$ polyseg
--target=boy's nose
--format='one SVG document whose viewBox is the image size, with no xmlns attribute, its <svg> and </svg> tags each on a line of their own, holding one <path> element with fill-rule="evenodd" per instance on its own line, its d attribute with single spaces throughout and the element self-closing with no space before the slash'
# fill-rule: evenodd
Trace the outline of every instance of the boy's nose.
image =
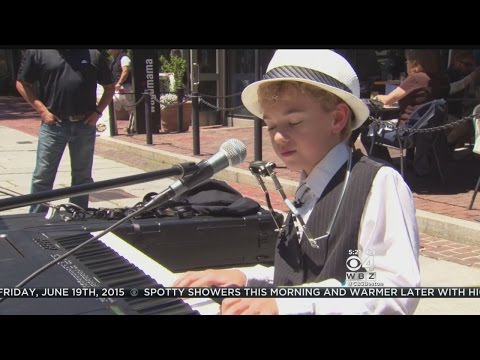
<svg viewBox="0 0 480 360">
<path fill-rule="evenodd" d="M 283 144 L 287 143 L 289 139 L 288 136 L 286 136 L 284 132 L 278 131 L 275 134 L 273 139 L 275 143 L 279 144 Z"/>
</svg>

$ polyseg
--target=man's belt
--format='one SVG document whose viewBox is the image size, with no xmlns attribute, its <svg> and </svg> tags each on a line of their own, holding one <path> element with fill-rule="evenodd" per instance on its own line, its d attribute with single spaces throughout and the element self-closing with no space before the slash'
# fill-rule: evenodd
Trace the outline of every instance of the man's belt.
<svg viewBox="0 0 480 360">
<path fill-rule="evenodd" d="M 73 122 L 82 121 L 86 119 L 86 114 L 81 114 L 83 115 L 77 115 L 63 116 L 57 115 L 57 119 L 58 118 L 61 120 L 67 120 Z"/>
</svg>

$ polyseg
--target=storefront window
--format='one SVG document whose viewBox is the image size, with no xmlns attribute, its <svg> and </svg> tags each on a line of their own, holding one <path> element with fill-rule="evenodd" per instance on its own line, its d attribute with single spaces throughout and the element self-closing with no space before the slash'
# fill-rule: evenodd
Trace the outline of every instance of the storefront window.
<svg viewBox="0 0 480 360">
<path fill-rule="evenodd" d="M 229 69 L 229 84 L 227 93 L 228 95 L 239 94 L 228 98 L 227 103 L 229 107 L 237 107 L 242 104 L 240 94 L 246 86 L 255 81 L 255 49 L 239 49 L 237 50 L 230 50 L 229 57 L 230 64 Z M 235 114 L 244 116 L 249 114 L 244 107 L 231 111 Z"/>
<path fill-rule="evenodd" d="M 227 61 L 228 65 L 228 77 L 227 94 L 239 94 L 227 99 L 227 107 L 238 107 L 242 105 L 240 93 L 250 84 L 256 81 L 256 71 L 262 77 L 275 51 L 274 49 L 263 49 L 259 50 L 251 49 L 239 49 L 228 51 Z M 231 115 L 241 117 L 254 117 L 243 107 L 242 107 L 229 112 Z M 255 57 L 259 56 L 258 67 L 256 70 L 256 64 Z"/>
<path fill-rule="evenodd" d="M 216 73 L 217 71 L 216 56 L 216 49 L 202 49 L 198 51 L 198 63 L 200 67 L 200 72 L 203 73 Z"/>
<path fill-rule="evenodd" d="M 199 83 L 198 90 L 200 94 L 210 95 L 213 97 L 207 96 L 206 95 L 203 99 L 210 104 L 211 104 L 216 107 L 217 105 L 217 97 L 216 99 L 217 91 L 217 82 L 215 81 L 210 81 L 206 80 L 208 81 L 202 81 Z M 200 102 L 199 106 L 199 110 L 202 111 L 213 111 L 215 110 L 202 102 Z"/>
</svg>

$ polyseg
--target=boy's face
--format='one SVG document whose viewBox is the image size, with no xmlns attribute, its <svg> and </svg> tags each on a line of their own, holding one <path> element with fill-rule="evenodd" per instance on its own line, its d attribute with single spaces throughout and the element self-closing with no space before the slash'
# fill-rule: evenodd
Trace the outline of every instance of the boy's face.
<svg viewBox="0 0 480 360">
<path fill-rule="evenodd" d="M 315 165 L 336 145 L 340 142 L 340 132 L 345 127 L 348 115 L 348 106 L 342 103 L 336 106 L 335 110 L 329 112 L 325 111 L 319 100 L 309 95 L 296 90 L 291 90 L 279 96 L 275 103 L 269 105 L 264 108 L 264 120 L 267 126 L 273 147 L 276 153 L 285 163 L 290 170 L 302 170 L 309 174 Z"/>
</svg>

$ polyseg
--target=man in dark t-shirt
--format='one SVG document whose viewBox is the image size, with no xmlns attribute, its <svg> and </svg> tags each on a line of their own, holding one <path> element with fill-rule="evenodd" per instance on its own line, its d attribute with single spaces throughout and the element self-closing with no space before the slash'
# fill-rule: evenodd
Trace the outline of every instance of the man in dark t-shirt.
<svg viewBox="0 0 480 360">
<path fill-rule="evenodd" d="M 69 147 L 72 173 L 72 186 L 94 182 L 91 176 L 96 132 L 96 123 L 113 97 L 114 85 L 107 60 L 98 50 L 88 49 L 35 49 L 26 51 L 19 69 L 16 85 L 18 91 L 22 96 L 40 115 L 42 123 L 39 131 L 36 166 L 32 178 L 31 193 L 47 191 L 52 189 L 60 161 L 67 143 Z M 88 208 L 88 194 L 71 198 L 70 202 L 84 209 Z M 35 204 L 30 208 L 30 212 L 46 212 L 48 207 L 40 204 Z M 97 83 L 103 86 L 104 92 L 97 105 Z"/>
</svg>

